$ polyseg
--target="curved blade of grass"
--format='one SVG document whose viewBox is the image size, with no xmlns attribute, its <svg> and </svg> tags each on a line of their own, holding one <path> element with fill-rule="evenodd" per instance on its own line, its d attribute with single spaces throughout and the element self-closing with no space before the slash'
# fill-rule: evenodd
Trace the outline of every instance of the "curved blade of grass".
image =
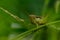
<svg viewBox="0 0 60 40">
<path fill-rule="evenodd" d="M 30 34 L 34 32 L 32 31 L 36 31 L 35 30 L 43 28 L 45 25 L 43 25 L 37 28 L 34 28 L 23 33 L 17 36 L 13 39 L 11 40 L 19 40 L 20 38 L 20 40 Z"/>
<path fill-rule="evenodd" d="M 45 11 L 46 13 L 47 6 L 50 0 L 45 0 L 42 10 L 42 16 L 45 16 Z"/>
<path fill-rule="evenodd" d="M 58 0 L 57 0 L 55 6 L 56 13 L 58 13 L 59 8 L 60 4 L 60 1 Z"/>
<path fill-rule="evenodd" d="M 5 12 L 11 16 L 19 22 L 24 22 L 24 20 L 15 15 L 14 15 L 7 10 L 2 7 L 0 7 L 1 10 Z"/>
<path fill-rule="evenodd" d="M 60 19 L 59 21 L 55 21 L 53 22 L 47 23 L 44 25 L 39 26 L 38 28 L 34 28 L 25 32 L 21 34 L 20 34 L 13 39 L 11 40 L 21 40 L 22 39 L 33 32 L 35 30 L 43 28 L 45 25 L 48 25 L 60 22 Z"/>
<path fill-rule="evenodd" d="M 52 22 L 45 24 L 48 25 L 60 22 L 60 20 Z"/>
<path fill-rule="evenodd" d="M 41 29 L 37 31 L 33 34 L 33 37 L 29 40 L 41 40 L 40 37 L 41 39 L 41 35 L 43 31 L 43 29 Z M 37 38 L 37 36 L 38 36 L 38 37 Z"/>
<path fill-rule="evenodd" d="M 58 37 L 57 34 L 58 36 L 58 31 L 56 27 L 57 26 L 52 25 L 48 25 L 47 34 L 48 35 L 47 40 L 59 40 L 57 39 Z"/>
</svg>

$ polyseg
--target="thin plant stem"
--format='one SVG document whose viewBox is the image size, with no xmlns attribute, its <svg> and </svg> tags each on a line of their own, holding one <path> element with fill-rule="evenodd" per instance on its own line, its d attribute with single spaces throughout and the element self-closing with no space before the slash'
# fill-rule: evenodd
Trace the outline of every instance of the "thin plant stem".
<svg viewBox="0 0 60 40">
<path fill-rule="evenodd" d="M 47 23 L 38 27 L 39 28 L 34 28 L 25 32 L 21 34 L 20 34 L 13 39 L 14 40 L 20 40 L 30 34 L 35 30 L 41 29 L 46 25 L 48 25 L 60 22 L 60 19 L 59 21 L 55 21 L 53 22 Z"/>
<path fill-rule="evenodd" d="M 0 9 L 11 16 L 19 22 L 22 22 L 20 21 L 24 22 L 24 20 L 15 15 L 14 15 L 7 10 L 2 7 L 0 7 Z"/>
</svg>

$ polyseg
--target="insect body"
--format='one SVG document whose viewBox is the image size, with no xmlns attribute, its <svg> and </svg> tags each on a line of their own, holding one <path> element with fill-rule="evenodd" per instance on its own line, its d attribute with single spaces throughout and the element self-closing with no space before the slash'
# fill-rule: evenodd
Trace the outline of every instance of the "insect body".
<svg viewBox="0 0 60 40">
<path fill-rule="evenodd" d="M 45 23 L 42 17 L 34 15 L 29 15 L 32 23 L 40 25 Z"/>
</svg>

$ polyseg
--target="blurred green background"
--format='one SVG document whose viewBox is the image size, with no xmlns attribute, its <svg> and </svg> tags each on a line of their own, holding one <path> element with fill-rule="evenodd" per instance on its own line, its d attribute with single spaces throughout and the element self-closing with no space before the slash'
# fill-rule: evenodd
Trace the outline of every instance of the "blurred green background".
<svg viewBox="0 0 60 40">
<path fill-rule="evenodd" d="M 57 21 L 60 20 L 60 1 L 59 0 L 0 0 L 0 7 L 2 7 L 12 13 L 12 14 L 17 15 L 19 17 L 25 20 L 24 23 L 23 22 L 19 22 L 12 17 L 8 14 L 7 13 L 0 9 L 0 40 L 10 40 L 19 34 L 29 30 L 35 27 L 36 25 L 31 24 L 29 17 L 30 14 L 34 14 L 35 15 L 41 16 L 42 14 L 43 16 L 47 16 L 48 15 L 49 16 L 47 20 L 48 20 L 47 22 L 49 23 L 49 22 Z M 31 38 L 29 39 L 30 38 L 24 39 L 27 40 L 27 39 L 29 40 L 32 39 L 32 40 L 60 40 L 60 22 L 59 23 L 55 23 L 55 24 L 48 25 L 48 29 L 41 29 L 41 31 L 35 33 L 35 32 L 33 36 L 35 35 L 35 37 L 34 38 Z M 30 23 L 31 25 L 29 25 Z M 57 29 L 59 29 L 57 30 Z M 39 36 L 38 35 L 39 35 Z M 38 37 L 37 37 L 38 36 Z"/>
</svg>

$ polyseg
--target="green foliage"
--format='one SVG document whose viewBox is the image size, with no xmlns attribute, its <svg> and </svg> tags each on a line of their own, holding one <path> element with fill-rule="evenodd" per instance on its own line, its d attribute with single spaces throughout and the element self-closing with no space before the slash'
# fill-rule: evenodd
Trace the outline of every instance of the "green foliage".
<svg viewBox="0 0 60 40">
<path fill-rule="evenodd" d="M 0 0 L 0 40 L 60 40 L 60 1 L 58 0 Z M 31 15 L 31 14 L 43 17 L 44 21 L 42 22 L 46 21 L 46 23 L 42 25 L 40 25 L 32 24 L 30 19 L 29 15 Z"/>
</svg>

